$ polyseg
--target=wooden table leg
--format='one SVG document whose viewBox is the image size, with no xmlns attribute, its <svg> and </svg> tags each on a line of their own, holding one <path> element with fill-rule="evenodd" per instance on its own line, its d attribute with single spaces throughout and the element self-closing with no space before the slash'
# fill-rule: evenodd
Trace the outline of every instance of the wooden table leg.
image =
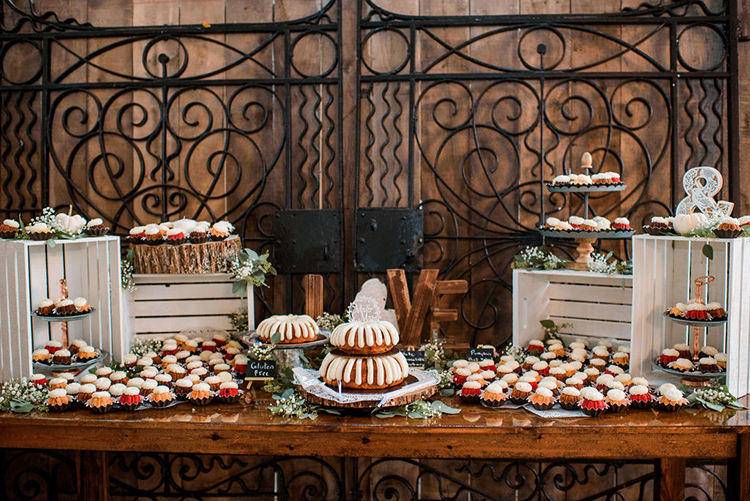
<svg viewBox="0 0 750 501">
<path fill-rule="evenodd" d="M 78 491 L 79 495 L 79 499 L 87 499 L 105 501 L 108 499 L 108 476 L 106 458 L 106 453 L 102 451 L 78 451 L 77 458 Z"/>
<path fill-rule="evenodd" d="M 686 461 L 684 458 L 665 458 L 656 460 L 656 472 L 654 486 L 655 490 L 654 495 L 654 500 L 667 501 L 684 501 L 685 497 L 685 483 Z"/>
<path fill-rule="evenodd" d="M 729 461 L 728 474 L 727 493 L 737 493 L 736 499 L 750 499 L 750 433 L 739 433 L 737 440 L 737 456 Z"/>
</svg>

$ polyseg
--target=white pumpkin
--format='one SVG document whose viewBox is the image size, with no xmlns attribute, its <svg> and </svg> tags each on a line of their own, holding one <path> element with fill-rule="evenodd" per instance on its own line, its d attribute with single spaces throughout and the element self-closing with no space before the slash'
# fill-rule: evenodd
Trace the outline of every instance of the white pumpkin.
<svg viewBox="0 0 750 501">
<path fill-rule="evenodd" d="M 708 220 L 705 215 L 701 213 L 692 213 L 690 214 L 679 214 L 674 217 L 673 227 L 676 232 L 681 235 L 686 235 L 692 233 Z"/>
<path fill-rule="evenodd" d="M 86 221 L 81 215 L 70 216 L 63 213 L 55 215 L 55 219 L 57 224 L 63 232 L 72 236 L 80 234 L 86 225 Z"/>
</svg>

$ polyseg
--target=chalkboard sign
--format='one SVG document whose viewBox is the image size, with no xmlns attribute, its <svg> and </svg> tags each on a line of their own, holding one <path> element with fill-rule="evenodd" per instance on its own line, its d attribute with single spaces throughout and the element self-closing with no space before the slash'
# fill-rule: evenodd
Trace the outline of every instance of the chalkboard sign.
<svg viewBox="0 0 750 501">
<path fill-rule="evenodd" d="M 249 360 L 247 365 L 246 380 L 249 381 L 261 381 L 274 379 L 276 375 L 276 361 L 263 361 Z"/>
<path fill-rule="evenodd" d="M 487 359 L 493 359 L 494 355 L 494 348 L 468 348 L 466 360 L 477 362 Z"/>
<path fill-rule="evenodd" d="M 419 369 L 425 369 L 425 352 L 417 350 L 402 350 L 401 352 L 404 356 L 406 360 L 409 367 Z"/>
</svg>

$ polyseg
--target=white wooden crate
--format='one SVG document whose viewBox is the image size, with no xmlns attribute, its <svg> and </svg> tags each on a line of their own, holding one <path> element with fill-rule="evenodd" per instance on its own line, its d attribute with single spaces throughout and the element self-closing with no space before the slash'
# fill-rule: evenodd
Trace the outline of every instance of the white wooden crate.
<svg viewBox="0 0 750 501">
<path fill-rule="evenodd" d="M 513 270 L 513 344 L 525 347 L 531 339 L 541 339 L 543 332 L 539 321 L 550 318 L 559 324 L 568 323 L 573 326 L 561 330 L 561 337 L 568 342 L 577 337 L 587 339 L 592 345 L 601 340 L 607 340 L 616 346 L 630 344 L 632 296 L 632 275 L 607 275 L 598 273 L 567 270 L 533 271 L 524 270 Z"/>
<path fill-rule="evenodd" d="M 55 247 L 49 247 L 45 242 L 10 240 L 0 240 L 0 333 L 0 362 L 0 379 L 30 375 L 32 371 L 31 353 L 33 349 L 43 347 L 48 340 L 63 340 L 61 323 L 50 323 L 31 316 L 38 302 L 46 298 L 56 299 L 60 297 L 60 279 L 65 278 L 71 298 L 83 296 L 97 311 L 86 319 L 68 322 L 68 340 L 83 339 L 92 345 L 107 351 L 117 358 L 121 357 L 127 347 L 123 343 L 121 326 L 120 237 L 106 236 L 73 240 L 57 240 Z"/>
<path fill-rule="evenodd" d="M 227 330 L 232 328 L 228 315 L 237 311 L 243 306 L 247 307 L 250 328 L 254 328 L 254 305 L 253 288 L 248 286 L 243 299 L 239 293 L 233 293 L 233 282 L 230 274 L 134 274 L 136 290 L 131 293 L 126 291 L 123 296 L 126 321 L 126 330 L 130 335 L 129 342 L 134 336 L 143 337 L 163 337 L 187 330 L 216 329 Z"/>
<path fill-rule="evenodd" d="M 662 316 L 663 312 L 678 302 L 686 302 L 695 296 L 694 280 L 701 275 L 713 275 L 716 281 L 709 285 L 704 301 L 722 303 L 729 314 L 726 325 L 703 330 L 701 345 L 711 345 L 728 354 L 727 384 L 731 392 L 738 396 L 747 394 L 750 390 L 750 314 L 747 310 L 750 303 L 750 243 L 743 239 L 709 239 L 714 251 L 713 260 L 708 260 L 701 252 L 706 239 L 665 236 L 640 235 L 633 238 L 634 290 L 633 317 L 633 343 L 631 357 L 631 372 L 658 380 L 671 380 L 664 373 L 654 370 L 651 362 L 663 349 L 683 342 L 692 347 L 692 328 L 680 325 Z"/>
</svg>

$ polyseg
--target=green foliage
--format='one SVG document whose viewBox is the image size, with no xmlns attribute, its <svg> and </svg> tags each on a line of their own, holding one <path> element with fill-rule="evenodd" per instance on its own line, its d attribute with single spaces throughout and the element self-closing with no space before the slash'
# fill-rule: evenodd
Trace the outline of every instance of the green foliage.
<svg viewBox="0 0 750 501">
<path fill-rule="evenodd" d="M 36 410 L 44 412 L 48 411 L 47 401 L 49 392 L 47 388 L 41 388 L 28 381 L 26 378 L 15 378 L 5 382 L 0 385 L 0 412 L 28 413 Z"/>
<path fill-rule="evenodd" d="M 715 383 L 710 386 L 702 388 L 696 388 L 692 393 L 687 396 L 687 400 L 691 406 L 701 406 L 707 409 L 719 412 L 729 409 L 745 409 L 745 407 L 736 400 L 738 399 L 730 393 L 726 385 Z"/>
<path fill-rule="evenodd" d="M 514 260 L 510 267 L 514 269 L 528 269 L 551 270 L 563 268 L 570 261 L 560 258 L 546 248 L 546 246 L 536 247 L 529 246 L 514 256 Z"/>
<path fill-rule="evenodd" d="M 230 322 L 232 326 L 231 333 L 234 334 L 238 334 L 242 332 L 247 332 L 249 328 L 249 320 L 247 308 L 240 308 L 240 309 L 228 315 Z"/>
<path fill-rule="evenodd" d="M 263 286 L 268 287 L 265 281 L 267 274 L 277 275 L 277 271 L 268 260 L 268 252 L 260 255 L 251 249 L 245 248 L 238 253 L 238 258 L 232 262 L 230 259 L 230 272 L 234 277 L 233 292 L 240 293 L 244 298 L 244 292 L 248 284 L 257 287 Z"/>
<path fill-rule="evenodd" d="M 712 246 L 708 243 L 705 243 L 702 248 L 702 254 L 709 260 L 713 260 L 714 254 L 714 250 Z"/>
<path fill-rule="evenodd" d="M 346 313 L 343 318 L 341 315 L 324 312 L 323 314 L 315 319 L 317 324 L 319 328 L 332 331 L 339 325 L 343 324 L 345 321 Z"/>
<path fill-rule="evenodd" d="M 414 419 L 424 419 L 436 417 L 440 417 L 443 413 L 448 414 L 457 414 L 461 412 L 461 408 L 453 408 L 439 400 L 431 402 L 426 400 L 419 400 L 410 404 L 396 407 L 381 409 L 375 409 L 372 414 L 376 417 L 384 419 L 399 416 Z"/>
<path fill-rule="evenodd" d="M 562 329 L 572 327 L 572 324 L 566 322 L 558 326 L 553 320 L 549 319 L 539 321 L 544 331 L 544 336 L 543 341 L 546 343 L 548 340 L 553 339 L 558 341 L 562 341 L 559 335 L 559 331 Z"/>
<path fill-rule="evenodd" d="M 133 276 L 135 271 L 134 264 L 134 253 L 132 249 L 128 249 L 125 257 L 121 261 L 121 285 L 123 289 L 133 292 L 136 290 L 136 285 Z"/>
</svg>

